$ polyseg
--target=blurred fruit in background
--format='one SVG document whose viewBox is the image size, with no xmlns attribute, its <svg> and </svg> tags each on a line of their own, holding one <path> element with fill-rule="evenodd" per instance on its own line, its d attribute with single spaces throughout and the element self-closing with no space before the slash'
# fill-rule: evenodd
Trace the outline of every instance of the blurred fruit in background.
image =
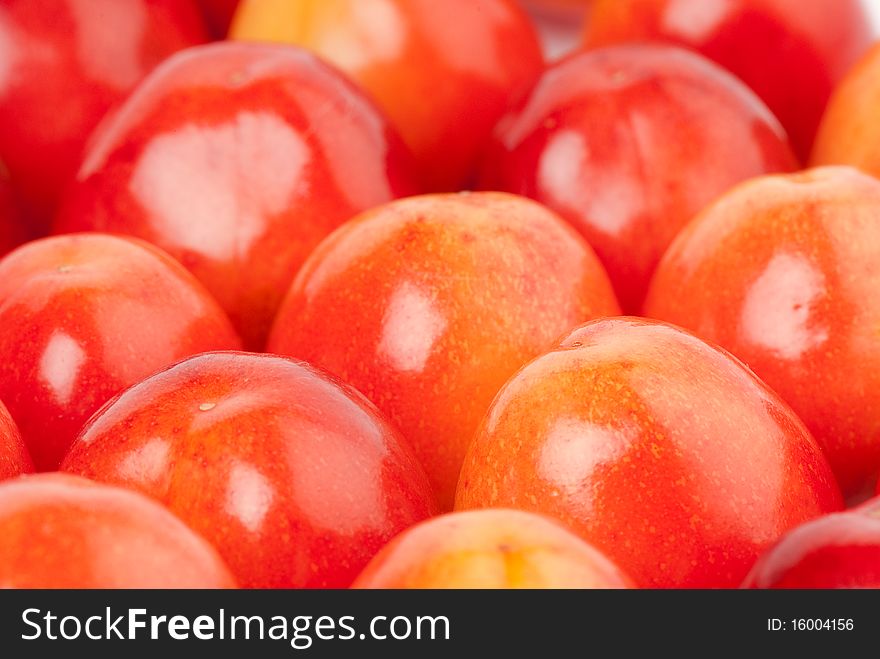
<svg viewBox="0 0 880 659">
<path fill-rule="evenodd" d="M 38 470 L 54 470 L 86 420 L 113 395 L 156 371 L 192 354 L 213 349 L 235 349 L 241 343 L 218 304 L 188 272 L 166 254 L 143 242 L 97 234 L 52 237 L 27 243 L 0 260 L 0 397 L 17 423 Z"/>
<path fill-rule="evenodd" d="M 676 327 L 635 318 L 597 320 L 573 331 L 555 349 L 526 365 L 500 390 L 464 459 L 456 500 L 456 510 L 506 506 L 546 514 L 559 520 L 610 558 L 641 587 L 737 587 L 759 554 L 789 528 L 842 507 L 841 494 L 822 451 L 790 408 L 739 361 Z"/>
<path fill-rule="evenodd" d="M 827 167 L 790 175 L 761 177 L 734 188 L 702 212 L 676 239 L 657 268 L 644 309 L 646 315 L 678 324 L 733 352 L 794 408 L 823 448 L 847 497 L 855 497 L 873 490 L 880 467 L 880 302 L 880 181 L 848 167 Z"/>
<path fill-rule="evenodd" d="M 549 60 L 554 60 L 568 53 L 578 47 L 582 37 L 584 21 L 588 20 L 589 12 L 593 0 L 520 0 L 520 4 L 527 10 L 532 18 L 540 38 L 545 56 Z"/>
<path fill-rule="evenodd" d="M 369 211 L 347 223 L 318 246 L 296 278 L 278 314 L 268 344 L 268 350 L 306 360 L 354 386 L 384 411 L 415 449 L 445 509 L 451 508 L 462 456 L 490 402 L 505 380 L 527 361 L 544 351 L 567 329 L 588 319 L 620 313 L 606 273 L 590 247 L 556 215 L 528 199 L 500 193 L 462 193 L 424 196 L 400 200 Z"/>
<path fill-rule="evenodd" d="M 527 589 L 563 588 L 572 589 L 633 587 L 630 579 L 602 554 L 555 521 L 536 514 L 507 509 L 494 509 L 447 514 L 421 523 L 399 534 L 374 558 L 354 583 L 353 587 L 371 589 L 434 588 Z"/>
<path fill-rule="evenodd" d="M 569 16 L 580 18 L 588 11 L 594 0 L 521 0 L 522 4 L 527 7 L 550 12 L 557 12 Z"/>
<path fill-rule="evenodd" d="M 226 37 L 234 14 L 237 8 L 239 0 L 196 0 L 202 12 L 211 34 L 217 39 L 222 39 Z"/>
<path fill-rule="evenodd" d="M 8 177 L 8 171 L 0 160 L 0 257 L 26 240 L 26 234 L 13 188 Z"/>
<path fill-rule="evenodd" d="M 536 34 L 526 14 L 511 0 L 242 0 L 229 35 L 234 39 L 272 41 L 306 46 L 341 69 L 373 96 L 415 154 L 425 191 L 452 191 L 467 185 L 477 158 L 492 128 L 510 100 L 532 82 L 541 69 L 542 57 Z"/>
<path fill-rule="evenodd" d="M 249 349 L 261 349 L 276 309 L 302 262 L 320 240 L 353 214 L 414 191 L 411 155 L 374 105 L 347 79 L 307 51 L 286 46 L 222 42 L 181 52 L 155 71 L 97 131 L 74 183 L 69 189 L 55 225 L 56 232 L 93 230 L 134 235 L 160 246 L 186 266 L 209 289 L 229 315 Z"/>
<path fill-rule="evenodd" d="M 699 55 L 674 46 L 641 44 L 611 47 L 572 55 L 548 68 L 529 95 L 499 122 L 482 168 L 479 187 L 521 193 L 543 203 L 570 221 L 596 250 L 610 276 L 625 313 L 638 313 L 654 267 L 678 231 L 703 207 L 734 184 L 762 173 L 793 170 L 798 167 L 783 129 L 759 99 L 735 77 Z"/>
<path fill-rule="evenodd" d="M 5 162 L 19 197 L 31 236 L 44 235 L 63 189 L 77 169 L 85 142 L 98 121 L 121 100 L 151 69 L 176 50 L 207 40 L 204 24 L 193 3 L 176 0 L 1 0 L 0 5 L 0 160 Z"/>
<path fill-rule="evenodd" d="M 813 165 L 838 164 L 853 165 L 880 179 L 880 44 L 878 44 L 851 70 L 834 92 L 819 128 L 811 160 Z"/>
<path fill-rule="evenodd" d="M 584 43 L 591 48 L 627 41 L 666 40 L 691 47 L 735 73 L 763 99 L 785 127 L 801 160 L 806 161 L 820 118 L 833 88 L 869 46 L 876 34 L 866 4 L 859 0 L 595 0 L 586 29 Z"/>
<path fill-rule="evenodd" d="M 100 481 L 132 488 L 157 499 L 216 546 L 243 588 L 346 588 L 382 546 L 404 529 L 436 513 L 436 503 L 423 470 L 402 438 L 363 396 L 303 363 L 275 356 L 228 352 L 199 355 L 157 374 L 126 391 L 90 421 L 68 455 L 61 469 Z"/>
</svg>

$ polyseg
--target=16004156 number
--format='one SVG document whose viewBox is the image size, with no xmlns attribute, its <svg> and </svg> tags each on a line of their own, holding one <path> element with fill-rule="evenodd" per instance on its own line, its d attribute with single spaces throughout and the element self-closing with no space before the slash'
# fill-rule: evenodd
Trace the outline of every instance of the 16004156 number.
<svg viewBox="0 0 880 659">
<path fill-rule="evenodd" d="M 854 628 L 854 622 L 852 618 L 792 618 L 790 621 L 790 629 L 794 631 L 852 631 Z"/>
</svg>

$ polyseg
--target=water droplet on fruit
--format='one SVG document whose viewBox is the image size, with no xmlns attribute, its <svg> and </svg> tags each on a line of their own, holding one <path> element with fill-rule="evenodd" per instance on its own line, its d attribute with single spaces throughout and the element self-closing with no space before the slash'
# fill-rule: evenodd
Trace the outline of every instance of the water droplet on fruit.
<svg viewBox="0 0 880 659">
<path fill-rule="evenodd" d="M 203 403 L 199 405 L 199 410 L 204 411 L 208 411 L 213 409 L 216 405 L 216 403 Z"/>
</svg>

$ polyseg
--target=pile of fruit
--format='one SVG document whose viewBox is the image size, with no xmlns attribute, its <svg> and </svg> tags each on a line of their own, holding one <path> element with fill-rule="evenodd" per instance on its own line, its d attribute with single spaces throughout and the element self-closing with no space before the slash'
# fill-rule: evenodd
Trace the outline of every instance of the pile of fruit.
<svg viewBox="0 0 880 659">
<path fill-rule="evenodd" d="M 880 587 L 880 53 L 867 2 L 856 0 L 278 0 L 0 0 L 0 527 L 0 587 L 495 588 Z M 549 56 L 548 26 L 569 26 L 578 45 L 565 56 Z"/>
</svg>

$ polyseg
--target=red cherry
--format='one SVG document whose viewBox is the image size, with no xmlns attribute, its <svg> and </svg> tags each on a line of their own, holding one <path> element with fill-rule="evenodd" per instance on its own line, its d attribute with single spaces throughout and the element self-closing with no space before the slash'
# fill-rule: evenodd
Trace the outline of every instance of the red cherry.
<svg viewBox="0 0 880 659">
<path fill-rule="evenodd" d="M 678 231 L 710 201 L 736 183 L 766 172 L 794 170 L 797 165 L 781 126 L 756 96 L 734 77 L 698 55 L 665 45 L 628 45 L 574 55 L 548 68 L 530 94 L 501 121 L 483 167 L 481 187 L 523 194 L 544 203 L 570 221 L 593 246 L 608 271 L 625 312 L 637 313 L 657 262 Z"/>
<path fill-rule="evenodd" d="M 735 587 L 763 550 L 796 524 L 842 508 L 841 494 L 821 450 L 791 409 L 737 360 L 674 326 L 633 318 L 598 320 L 573 331 L 555 350 L 540 357 L 518 372 L 500 391 L 464 458 L 455 508 L 513 507 L 554 516 L 606 555 L 643 587 Z"/>
<path fill-rule="evenodd" d="M 78 477 L 59 474 L 39 474 L 0 483 L 0 588 L 234 588 L 236 583 L 214 549 L 165 509 L 142 495 L 119 488 L 100 485 Z"/>
<path fill-rule="evenodd" d="M 877 257 L 880 252 L 880 182 L 849 167 L 819 168 L 795 175 L 761 177 L 731 190 L 708 208 L 679 235 L 658 266 L 645 306 L 645 314 L 681 325 L 733 352 L 794 408 L 822 446 L 847 497 L 872 490 L 880 469 L 880 343 L 877 329 L 880 325 L 880 272 Z"/>
<path fill-rule="evenodd" d="M 300 362 L 274 356 L 239 353 L 215 353 L 193 357 L 130 388 L 90 421 L 68 455 L 61 469 L 102 481 L 126 486 L 155 497 L 216 546 L 243 587 L 347 587 L 362 568 L 384 544 L 403 529 L 435 513 L 435 502 L 423 471 L 401 438 L 363 397 Z"/>
<path fill-rule="evenodd" d="M 880 588 L 880 499 L 876 499 L 859 508 L 836 514 L 825 516 L 802 525 L 789 532 L 760 558 L 742 584 L 746 588 Z"/>
<path fill-rule="evenodd" d="M 278 315 L 267 347 L 273 352 L 295 356 L 327 370 L 359 389 L 382 410 L 412 444 L 440 497 L 441 507 L 450 508 L 464 450 L 497 390 L 520 366 L 550 346 L 560 334 L 586 319 L 620 313 L 606 274 L 588 245 L 556 215 L 528 200 L 499 192 L 417 196 L 378 207 L 348 222 L 317 248 L 299 273 Z"/>
<path fill-rule="evenodd" d="M 880 42 L 859 61 L 835 89 L 821 122 L 811 157 L 812 165 L 845 164 L 854 166 L 880 179 L 880 124 L 876 119 L 876 110 L 880 105 Z"/>
<path fill-rule="evenodd" d="M 307 255 L 324 236 L 355 213 L 412 191 L 408 153 L 367 98 L 337 72 L 304 51 L 287 47 L 225 42 L 191 49 L 168 60 L 145 81 L 116 113 L 100 126 L 55 225 L 58 232 L 96 230 L 134 235 L 159 245 L 185 265 L 221 303 L 249 347 L 260 348 L 285 290 Z"/>
<path fill-rule="evenodd" d="M 526 14 L 511 0 L 242 0 L 229 36 L 236 39 L 280 42 L 306 47 L 340 68 L 375 99 L 416 155 L 421 181 L 429 191 L 455 191 L 467 185 L 489 134 L 509 103 L 531 84 L 544 63 L 536 33 Z"/>
<path fill-rule="evenodd" d="M 657 40 L 671 41 L 694 49 L 733 72 L 747 84 L 763 99 L 785 127 L 802 161 L 807 157 L 821 116 L 832 90 L 875 38 L 872 22 L 865 3 L 859 0 L 629 0 L 595 0 L 585 36 L 585 44 L 590 48 L 623 42 Z"/>
<path fill-rule="evenodd" d="M 54 470 L 85 421 L 112 396 L 155 371 L 192 354 L 208 350 L 239 347 L 240 342 L 219 306 L 178 263 L 152 246 L 137 241 L 98 234 L 83 234 L 42 239 L 22 246 L 0 261 L 0 396 L 16 421 L 38 469 Z"/>
<path fill-rule="evenodd" d="M 421 523 L 396 536 L 370 563 L 354 583 L 354 588 L 385 589 L 416 588 L 420 589 L 453 588 L 509 589 L 536 588 L 629 588 L 633 583 L 603 555 L 556 522 L 538 515 L 514 510 L 482 510 L 447 514 Z"/>
<path fill-rule="evenodd" d="M 61 193 L 76 171 L 85 142 L 98 121 L 123 98 L 156 65 L 173 52 L 207 39 L 202 21 L 191 3 L 178 0 L 4 0 L 0 6 L 0 156 L 7 163 L 34 235 L 45 233 Z"/>
</svg>

